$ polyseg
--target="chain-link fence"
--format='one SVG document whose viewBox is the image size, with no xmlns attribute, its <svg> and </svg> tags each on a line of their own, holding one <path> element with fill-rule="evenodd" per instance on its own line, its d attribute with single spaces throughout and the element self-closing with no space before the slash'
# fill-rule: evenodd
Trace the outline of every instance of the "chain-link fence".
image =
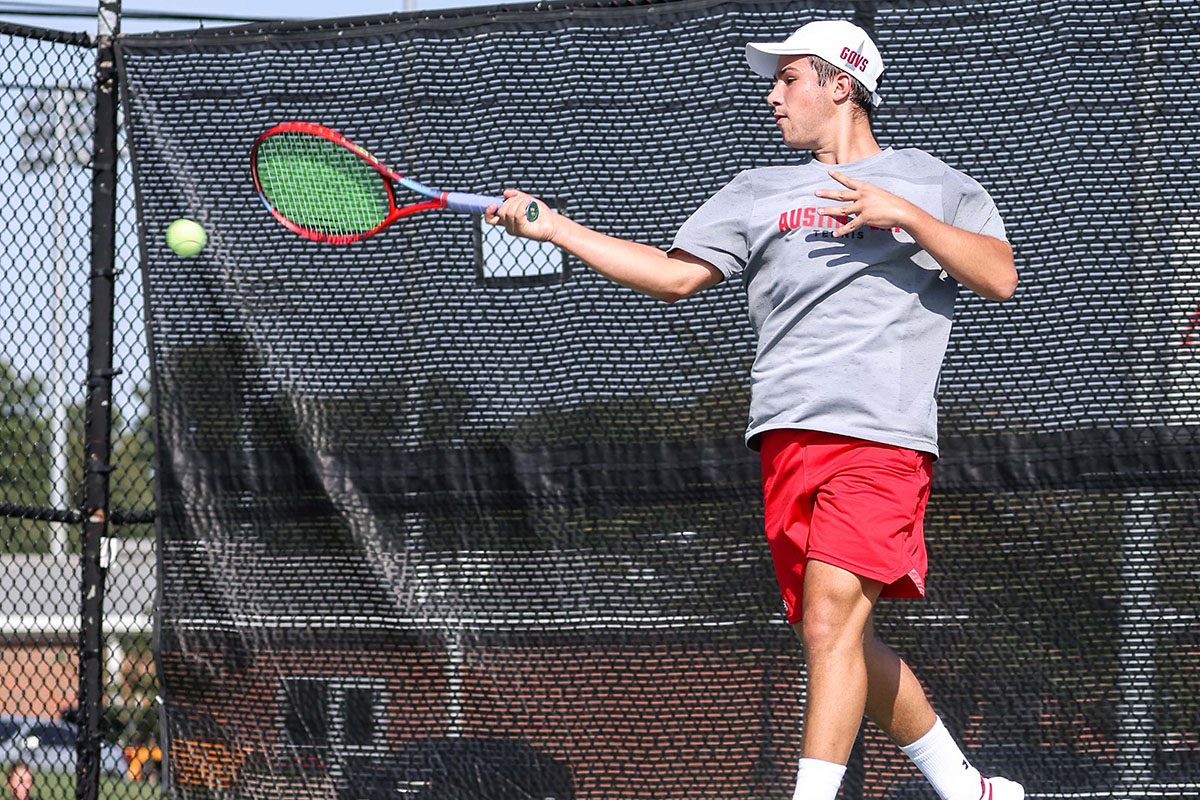
<svg viewBox="0 0 1200 800">
<path fill-rule="evenodd" d="M 0 554 L 0 762 L 5 774 L 5 797 L 75 798 L 80 703 L 97 700 L 80 696 L 83 495 L 91 264 L 95 49 L 89 36 L 6 25 L 0 26 L 0 114 L 3 118 L 0 179 Z M 156 681 L 151 654 L 151 609 L 154 590 L 152 444 L 135 227 L 128 160 L 121 151 L 118 160 L 117 264 L 112 432 L 110 525 L 99 560 L 105 571 L 102 619 L 102 700 L 99 797 L 155 797 L 157 744 Z"/>
</svg>

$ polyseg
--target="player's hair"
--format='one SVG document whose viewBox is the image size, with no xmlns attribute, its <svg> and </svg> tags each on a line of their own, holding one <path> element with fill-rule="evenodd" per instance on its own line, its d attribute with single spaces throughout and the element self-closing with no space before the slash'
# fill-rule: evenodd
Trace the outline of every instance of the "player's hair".
<svg viewBox="0 0 1200 800">
<path fill-rule="evenodd" d="M 872 92 L 852 76 L 852 91 L 851 100 L 860 112 L 866 115 L 869 124 L 873 122 L 875 107 L 872 101 Z M 845 71 L 816 56 L 809 55 L 808 59 L 817 77 L 818 85 L 823 86 L 829 81 L 835 79 L 838 74 Z"/>
</svg>

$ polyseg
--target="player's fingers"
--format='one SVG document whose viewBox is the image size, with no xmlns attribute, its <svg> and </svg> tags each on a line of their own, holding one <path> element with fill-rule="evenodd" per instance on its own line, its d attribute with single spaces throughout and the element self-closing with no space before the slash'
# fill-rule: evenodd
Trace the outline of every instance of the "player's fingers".
<svg viewBox="0 0 1200 800">
<path fill-rule="evenodd" d="M 861 213 L 861 203 L 852 203 L 847 205 L 832 207 L 818 208 L 817 213 L 822 216 L 835 217 L 840 217 L 852 215 L 857 215 Z"/>
<path fill-rule="evenodd" d="M 857 193 L 852 191 L 838 190 L 818 190 L 813 193 L 818 197 L 841 201 L 851 201 L 857 199 Z"/>
<path fill-rule="evenodd" d="M 504 205 L 507 213 L 510 213 L 515 219 L 522 220 L 527 220 L 531 222 L 537 218 L 536 211 L 531 217 L 529 213 L 530 209 L 536 202 L 534 197 L 524 192 L 514 192 L 510 195 L 506 194 L 508 198 Z"/>
<path fill-rule="evenodd" d="M 863 182 L 845 175 L 835 170 L 830 170 L 829 175 L 842 184 L 852 189 L 856 189 L 863 184 Z"/>
<path fill-rule="evenodd" d="M 525 214 L 525 208 L 528 204 L 525 199 L 517 197 L 506 202 L 506 210 L 505 225 L 511 234 L 529 236 L 529 226 Z"/>
<path fill-rule="evenodd" d="M 502 194 L 505 199 L 499 206 L 497 210 L 497 215 L 503 218 L 510 214 L 513 204 L 512 199 L 521 195 L 520 191 L 512 189 L 505 189 Z"/>
<path fill-rule="evenodd" d="M 510 233 L 516 234 L 520 232 L 523 220 L 522 213 L 523 202 L 520 194 L 515 194 L 507 199 L 498 212 L 501 222 Z"/>
<path fill-rule="evenodd" d="M 547 226 L 546 216 L 542 211 L 542 204 L 530 194 L 512 189 L 505 189 L 503 193 L 506 199 L 496 211 L 497 220 L 510 234 L 544 241 L 551 231 Z"/>
<path fill-rule="evenodd" d="M 834 237 L 841 237 L 852 232 L 863 225 L 862 217 L 854 217 L 834 231 Z"/>
</svg>

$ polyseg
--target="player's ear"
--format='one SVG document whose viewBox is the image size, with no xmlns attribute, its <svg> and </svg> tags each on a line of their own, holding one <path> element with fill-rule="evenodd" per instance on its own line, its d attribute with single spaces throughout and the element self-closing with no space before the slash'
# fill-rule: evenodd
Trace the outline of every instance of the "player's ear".
<svg viewBox="0 0 1200 800">
<path fill-rule="evenodd" d="M 833 99 L 835 103 L 841 103 L 852 99 L 854 93 L 853 78 L 847 73 L 843 71 L 839 71 L 833 81 L 831 81 L 831 90 L 833 94 Z"/>
</svg>

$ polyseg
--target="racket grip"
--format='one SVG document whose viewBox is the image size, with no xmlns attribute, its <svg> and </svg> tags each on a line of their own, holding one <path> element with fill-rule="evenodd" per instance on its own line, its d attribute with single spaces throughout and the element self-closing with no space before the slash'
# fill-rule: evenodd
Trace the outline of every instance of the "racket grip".
<svg viewBox="0 0 1200 800">
<path fill-rule="evenodd" d="M 504 203 L 507 198 L 456 192 L 447 192 L 445 196 L 446 200 L 446 208 L 456 211 L 460 211 L 478 214 L 483 214 L 489 206 L 494 205 L 498 206 Z M 540 215 L 537 202 L 531 202 L 526 210 L 526 218 L 532 222 Z"/>
<path fill-rule="evenodd" d="M 446 208 L 452 210 L 479 214 L 483 214 L 490 205 L 500 206 L 505 201 L 505 197 L 500 197 L 454 192 L 447 192 L 446 197 Z"/>
</svg>

